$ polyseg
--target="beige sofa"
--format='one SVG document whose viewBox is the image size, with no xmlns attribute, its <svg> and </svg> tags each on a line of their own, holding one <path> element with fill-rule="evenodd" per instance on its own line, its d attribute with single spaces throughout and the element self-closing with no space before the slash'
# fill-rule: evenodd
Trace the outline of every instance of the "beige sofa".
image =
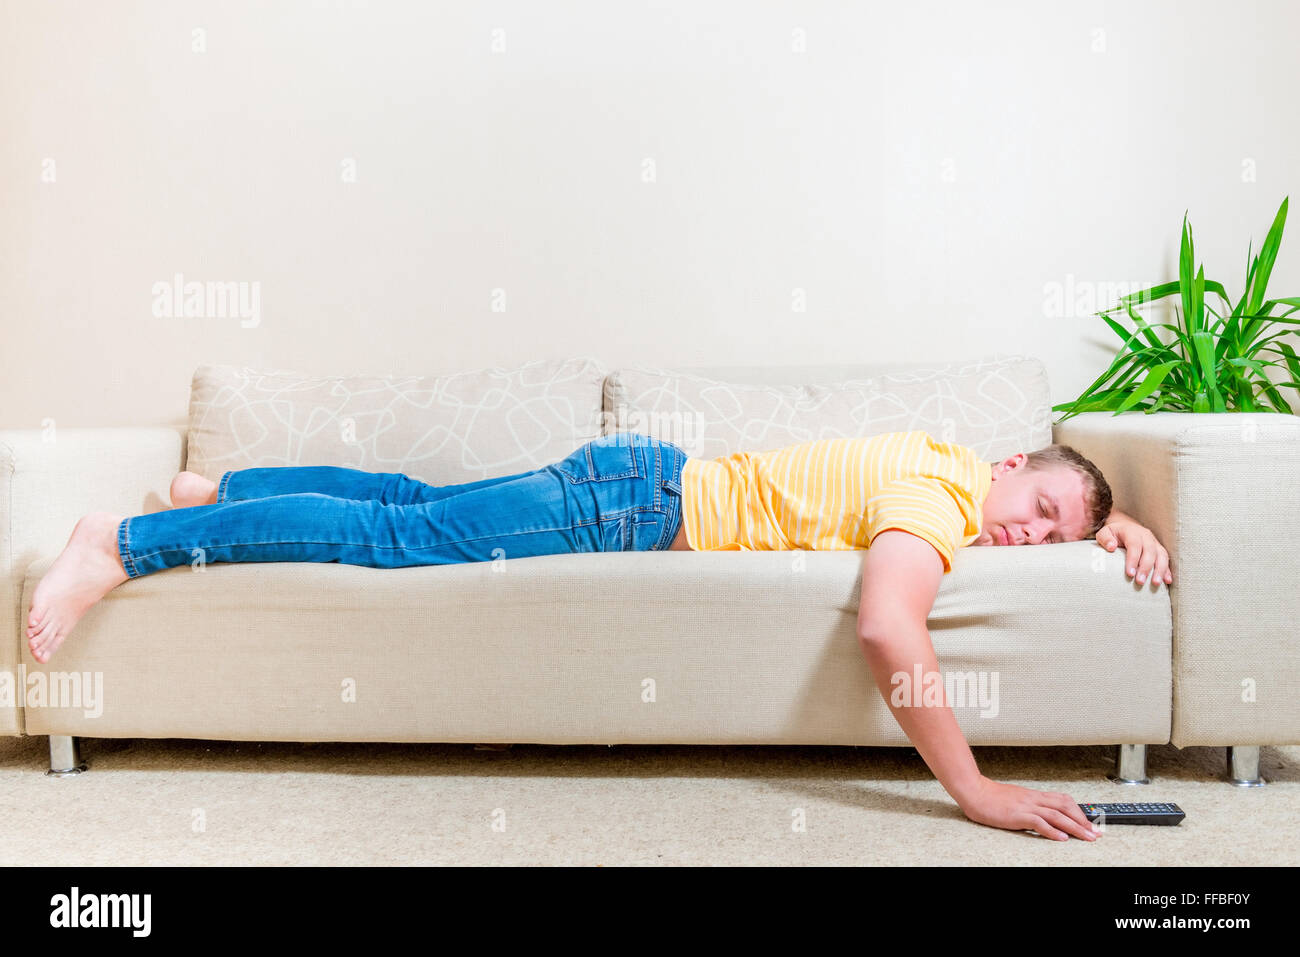
<svg viewBox="0 0 1300 957">
<path fill-rule="evenodd" d="M 217 479 L 226 468 L 327 464 L 409 474 L 437 485 L 514 473 L 556 461 L 590 438 L 624 427 L 652 434 L 706 457 L 836 436 L 918 429 L 977 449 L 986 462 L 1061 440 L 1093 459 L 1110 479 L 1118 506 L 1153 529 L 1172 554 L 1175 587 L 1138 587 L 1094 540 L 1029 548 L 962 548 L 928 620 L 942 672 L 970 684 L 955 713 L 971 745 L 1117 745 L 1116 780 L 1145 781 L 1145 745 L 1227 746 L 1232 781 L 1258 784 L 1258 746 L 1300 743 L 1300 665 L 1292 629 L 1300 602 L 1290 576 L 1291 535 L 1300 524 L 1300 428 L 1292 416 L 1089 413 L 1054 427 L 1044 367 L 1033 358 L 1000 355 L 941 366 L 738 368 L 608 368 L 591 355 L 441 376 L 320 376 L 209 365 L 194 373 L 188 428 L 81 428 L 0 431 L 0 561 L 7 586 L 0 604 L 11 639 L 0 645 L 0 676 L 10 687 L 0 701 L 0 733 L 50 736 L 52 774 L 83 769 L 78 738 L 147 737 L 298 741 L 907 745 L 869 675 L 855 635 L 862 555 L 855 552 L 648 552 L 560 555 L 482 563 L 383 570 L 339 564 L 217 564 L 175 568 L 127 582 L 90 610 L 48 666 L 29 656 L 22 625 L 32 592 L 82 514 L 97 509 L 136 514 L 167 508 L 169 481 L 184 467 Z"/>
</svg>

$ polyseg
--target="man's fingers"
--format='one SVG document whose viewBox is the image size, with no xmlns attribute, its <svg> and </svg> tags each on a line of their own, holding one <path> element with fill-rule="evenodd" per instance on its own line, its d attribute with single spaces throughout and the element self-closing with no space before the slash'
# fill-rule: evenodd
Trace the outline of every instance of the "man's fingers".
<svg viewBox="0 0 1300 957">
<path fill-rule="evenodd" d="M 1039 803 L 1032 813 L 1048 827 L 1049 831 L 1038 829 L 1045 836 L 1068 840 L 1070 836 L 1086 840 L 1095 840 L 1099 834 L 1075 801 L 1066 794 L 1059 792 L 1038 792 Z"/>
<path fill-rule="evenodd" d="M 1131 546 L 1126 550 L 1127 568 L 1127 574 L 1135 579 L 1143 556 L 1143 550 L 1141 544 L 1135 547 Z"/>
<path fill-rule="evenodd" d="M 1142 536 L 1136 534 L 1129 537 L 1124 547 L 1126 573 L 1134 582 L 1146 585 L 1163 582 L 1172 585 L 1173 575 L 1168 553 L 1151 535 Z M 1107 525 L 1098 531 L 1096 539 L 1101 546 L 1113 553 L 1121 544 L 1112 526 Z"/>
<path fill-rule="evenodd" d="M 1159 558 L 1158 551 L 1148 543 L 1139 547 L 1130 553 L 1131 557 L 1128 566 L 1137 570 L 1133 580 L 1140 584 L 1150 584 L 1155 578 L 1153 573 Z"/>
<path fill-rule="evenodd" d="M 1059 792 L 1048 792 L 1048 796 L 1052 799 L 1051 806 L 1061 811 L 1086 828 L 1091 826 L 1091 822 L 1087 818 L 1082 809 L 1069 795 Z"/>
<path fill-rule="evenodd" d="M 1069 840 L 1069 835 L 1055 827 L 1045 821 L 1043 817 L 1037 814 L 1030 814 L 1030 820 L 1029 827 L 1043 836 L 1055 840 Z"/>
<path fill-rule="evenodd" d="M 1089 822 L 1081 824 L 1070 815 L 1054 808 L 1047 807 L 1040 810 L 1040 816 L 1067 834 L 1085 840 L 1093 840 L 1097 837 L 1092 831 L 1092 826 Z"/>
<path fill-rule="evenodd" d="M 1076 829 L 1071 831 L 1075 836 L 1079 836 L 1077 829 L 1081 828 L 1085 835 L 1095 835 L 1093 822 L 1089 821 L 1082 809 L 1069 795 L 1058 792 L 1047 792 L 1047 796 L 1050 800 L 1048 805 L 1065 816 Z"/>
<path fill-rule="evenodd" d="M 1146 548 L 1137 564 L 1138 570 L 1137 581 L 1142 584 L 1158 584 L 1160 580 L 1156 575 L 1156 568 L 1159 557 L 1157 551 Z"/>
</svg>

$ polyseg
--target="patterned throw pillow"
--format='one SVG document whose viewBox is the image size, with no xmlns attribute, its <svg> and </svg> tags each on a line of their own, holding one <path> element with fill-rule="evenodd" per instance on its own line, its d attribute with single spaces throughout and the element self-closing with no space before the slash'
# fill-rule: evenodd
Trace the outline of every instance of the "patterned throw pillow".
<svg viewBox="0 0 1300 957">
<path fill-rule="evenodd" d="M 602 385 L 608 370 L 593 356 L 536 361 L 511 369 L 492 368 L 435 376 L 350 375 L 314 376 L 292 371 L 260 371 L 245 367 L 209 364 L 198 367 L 193 377 L 189 414 L 187 468 L 215 481 L 225 470 L 261 466 L 336 465 L 376 472 L 399 471 L 434 485 L 456 484 L 522 472 L 562 459 L 580 445 L 600 435 Z"/>
<path fill-rule="evenodd" d="M 690 456 L 713 458 L 741 451 L 763 451 L 825 438 L 870 436 L 897 431 L 926 430 L 939 440 L 972 447 L 984 461 L 996 461 L 1021 451 L 1027 452 L 1052 444 L 1050 390 L 1042 361 L 1018 355 L 995 355 L 987 358 L 946 364 L 879 367 L 826 366 L 801 368 L 739 369 L 716 368 L 701 376 L 700 370 L 630 367 L 611 371 L 604 390 L 604 433 L 626 430 L 642 432 L 679 444 Z"/>
</svg>

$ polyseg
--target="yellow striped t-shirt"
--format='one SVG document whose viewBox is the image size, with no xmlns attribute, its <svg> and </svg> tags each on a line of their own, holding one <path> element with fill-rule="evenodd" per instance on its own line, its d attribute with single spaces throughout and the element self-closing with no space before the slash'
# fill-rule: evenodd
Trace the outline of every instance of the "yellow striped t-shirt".
<svg viewBox="0 0 1300 957">
<path fill-rule="evenodd" d="M 687 458 L 683 468 L 683 519 L 688 543 L 694 550 L 847 550 L 868 548 L 876 536 L 887 529 L 903 529 L 931 543 L 943 558 L 944 574 L 950 573 L 954 550 L 971 544 L 981 533 L 983 504 L 991 487 L 991 464 L 983 462 L 971 448 L 937 441 L 926 431 L 907 431 L 870 437 L 823 439 L 763 452 L 741 452 L 713 459 Z"/>
</svg>

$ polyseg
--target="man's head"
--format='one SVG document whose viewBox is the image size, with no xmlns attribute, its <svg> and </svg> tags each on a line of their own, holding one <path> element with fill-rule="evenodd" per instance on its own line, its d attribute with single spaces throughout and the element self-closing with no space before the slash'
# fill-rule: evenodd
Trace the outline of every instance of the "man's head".
<svg viewBox="0 0 1300 957">
<path fill-rule="evenodd" d="M 992 486 L 983 506 L 983 523 L 980 536 L 972 545 L 1039 544 L 1084 540 L 1095 536 L 1113 508 L 1111 489 L 1098 468 L 1068 445 L 1055 444 L 1027 454 L 1019 453 L 992 465 Z"/>
</svg>

